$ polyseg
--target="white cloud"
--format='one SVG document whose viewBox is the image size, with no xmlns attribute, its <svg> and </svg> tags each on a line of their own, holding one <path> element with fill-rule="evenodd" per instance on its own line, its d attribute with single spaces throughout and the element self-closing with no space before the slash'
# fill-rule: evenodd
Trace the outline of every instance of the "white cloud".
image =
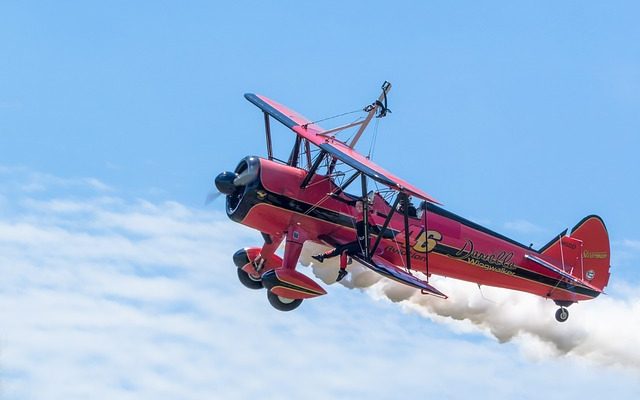
<svg viewBox="0 0 640 400">
<path fill-rule="evenodd" d="M 446 300 L 422 295 L 415 289 L 384 279 L 361 267 L 351 267 L 351 278 L 344 283 L 348 287 L 363 288 L 375 298 L 385 299 L 399 303 L 403 308 L 424 316 L 436 322 L 450 326 L 452 330 L 460 333 L 481 332 L 502 342 L 515 341 L 525 355 L 535 354 L 535 359 L 554 357 L 575 357 L 585 362 L 606 366 L 618 365 L 629 369 L 640 375 L 640 349 L 637 345 L 637 339 L 640 335 L 640 298 L 638 288 L 621 287 L 616 293 L 629 295 L 625 298 L 602 295 L 598 299 L 580 303 L 569 308 L 572 315 L 568 322 L 562 324 L 555 321 L 554 314 L 557 308 L 552 301 L 528 294 L 499 288 L 487 287 L 478 288 L 476 284 L 440 277 L 433 277 L 431 282 L 450 297 Z M 335 279 L 337 266 L 334 261 L 330 266 L 330 273 L 321 270 L 315 274 L 325 282 Z M 321 248 L 302 254 L 305 258 L 311 253 L 319 253 Z M 307 258 L 306 263 L 313 261 Z"/>
<path fill-rule="evenodd" d="M 631 250 L 639 251 L 640 253 L 640 241 L 638 240 L 634 240 L 626 239 L 622 241 L 622 245 L 626 247 Z"/>
<path fill-rule="evenodd" d="M 536 397 L 567 398 L 614 393 L 631 398 L 640 388 L 637 377 L 620 369 L 582 368 L 572 358 L 542 358 L 533 363 L 519 356 L 518 346 L 499 344 L 478 334 L 475 325 L 452 324 L 456 334 L 413 313 L 401 313 L 398 306 L 334 286 L 328 287 L 329 295 L 305 303 L 292 313 L 278 313 L 268 305 L 264 291 L 249 291 L 238 284 L 230 255 L 240 247 L 259 244 L 260 236 L 229 221 L 220 213 L 191 209 L 174 202 L 154 203 L 109 197 L 59 198 L 37 200 L 23 197 L 25 192 L 3 194 L 14 213 L 0 217 L 0 316 L 0 390 L 3 398 L 181 398 L 364 398 L 388 398 L 421 393 L 444 398 L 478 397 L 490 393 L 491 398 Z M 357 275 L 355 265 L 348 285 L 374 286 L 379 291 L 388 284 L 366 274 Z M 315 270 L 331 283 L 335 271 L 329 266 Z M 404 288 L 386 290 L 397 300 L 408 298 Z M 544 343 L 521 345 L 537 355 Z M 604 337 L 611 333 L 606 326 L 595 334 Z M 607 324 L 616 324 L 620 315 L 612 315 Z M 472 297 L 468 307 L 481 310 Z M 547 385 L 561 377 L 563 385 Z M 514 336 L 520 341 L 530 342 L 525 335 Z M 411 310 L 404 301 L 401 309 Z"/>
<path fill-rule="evenodd" d="M 352 273 L 345 285 L 352 288 L 362 288 L 375 298 L 397 302 L 406 310 L 417 313 L 431 320 L 448 326 L 454 331 L 460 333 L 482 333 L 503 343 L 514 341 L 523 353 L 534 359 L 546 359 L 550 357 L 574 357 L 585 362 L 605 366 L 620 366 L 628 368 L 636 374 L 640 374 L 640 348 L 636 345 L 640 333 L 640 298 L 638 288 L 628 287 L 617 288 L 616 293 L 628 295 L 625 297 L 615 297 L 603 295 L 594 300 L 579 303 L 568 308 L 572 315 L 568 322 L 558 323 L 553 316 L 557 308 L 552 301 L 528 294 L 504 289 L 483 286 L 480 290 L 476 284 L 434 276 L 430 282 L 450 297 L 446 300 L 422 295 L 415 289 L 384 279 L 361 267 L 350 267 Z M 331 272 L 320 271 L 315 274 L 325 282 L 335 278 L 337 265 L 334 261 L 330 266 Z M 315 249 L 302 256 L 321 251 Z"/>
<path fill-rule="evenodd" d="M 0 175 L 2 175 L 3 184 L 0 187 L 5 186 L 16 186 L 26 193 L 41 192 L 55 188 L 66 188 L 87 189 L 99 192 L 108 192 L 113 190 L 110 186 L 95 178 L 63 178 L 49 174 L 32 171 L 24 167 L 18 167 L 0 166 Z"/>
</svg>

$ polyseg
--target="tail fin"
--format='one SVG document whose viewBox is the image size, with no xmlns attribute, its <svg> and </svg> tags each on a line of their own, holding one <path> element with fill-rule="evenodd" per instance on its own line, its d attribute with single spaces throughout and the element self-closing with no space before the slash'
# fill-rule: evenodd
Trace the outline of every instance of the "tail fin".
<svg viewBox="0 0 640 400">
<path fill-rule="evenodd" d="M 608 233 L 603 220 L 594 214 L 586 217 L 573 228 L 569 236 L 566 236 L 566 230 L 540 249 L 540 253 L 561 262 L 567 272 L 578 278 L 587 282 L 601 290 L 607 285 L 610 275 L 610 249 Z"/>
</svg>

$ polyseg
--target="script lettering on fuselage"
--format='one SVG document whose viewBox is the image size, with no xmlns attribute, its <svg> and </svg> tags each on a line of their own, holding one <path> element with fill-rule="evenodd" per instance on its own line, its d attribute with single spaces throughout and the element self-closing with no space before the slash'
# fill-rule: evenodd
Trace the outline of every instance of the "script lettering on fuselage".
<svg viewBox="0 0 640 400">
<path fill-rule="evenodd" d="M 400 255 L 403 257 L 406 257 L 406 252 L 404 248 L 398 246 L 394 246 L 390 245 L 385 248 L 385 252 L 388 253 Z M 426 262 L 426 256 L 421 254 L 416 253 L 412 251 L 410 251 L 410 256 L 412 260 L 414 260 L 422 262 Z"/>
<path fill-rule="evenodd" d="M 502 273 L 514 276 L 516 267 L 513 261 L 514 253 L 512 252 L 501 251 L 493 253 L 485 253 L 475 250 L 473 241 L 468 239 L 462 247 L 451 257 L 462 260 L 486 270 Z"/>
</svg>

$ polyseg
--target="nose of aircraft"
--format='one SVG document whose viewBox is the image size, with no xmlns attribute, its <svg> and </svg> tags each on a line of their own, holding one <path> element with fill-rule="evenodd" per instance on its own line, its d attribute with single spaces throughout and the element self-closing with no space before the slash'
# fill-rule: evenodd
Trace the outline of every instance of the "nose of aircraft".
<svg viewBox="0 0 640 400">
<path fill-rule="evenodd" d="M 239 175 L 233 172 L 225 171 L 218 175 L 215 179 L 215 185 L 219 192 L 226 195 L 230 195 L 234 193 L 237 187 L 234 183 L 234 181 Z"/>
</svg>

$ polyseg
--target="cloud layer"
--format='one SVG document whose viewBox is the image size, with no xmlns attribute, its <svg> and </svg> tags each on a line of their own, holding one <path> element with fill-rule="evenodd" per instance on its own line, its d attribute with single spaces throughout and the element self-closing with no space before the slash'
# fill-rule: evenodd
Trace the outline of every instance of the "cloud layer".
<svg viewBox="0 0 640 400">
<path fill-rule="evenodd" d="M 431 282 L 450 297 L 446 300 L 422 295 L 417 290 L 380 277 L 376 274 L 358 265 L 350 266 L 351 276 L 345 282 L 346 287 L 363 289 L 375 298 L 383 298 L 398 303 L 406 310 L 415 312 L 436 322 L 445 324 L 459 332 L 482 332 L 502 342 L 515 341 L 525 354 L 531 358 L 538 359 L 563 356 L 576 357 L 584 361 L 604 366 L 616 365 L 630 368 L 640 375 L 640 348 L 637 344 L 640 332 L 640 290 L 630 290 L 630 295 L 625 298 L 602 295 L 596 300 L 580 303 L 570 308 L 572 315 L 569 321 L 561 324 L 555 321 L 554 314 L 557 307 L 550 301 L 524 293 L 490 287 L 480 287 L 471 283 L 434 276 Z M 303 263 L 313 265 L 315 274 L 326 283 L 335 280 L 337 261 L 324 261 L 330 265 L 318 268 L 308 256 L 324 249 L 318 246 L 308 246 L 308 250 L 303 256 Z"/>
<path fill-rule="evenodd" d="M 533 392 L 552 398 L 570 398 L 583 390 L 595 395 L 616 392 L 623 397 L 640 390 L 636 374 L 623 368 L 591 368 L 571 358 L 539 358 L 539 352 L 565 353 L 601 364 L 611 364 L 617 350 L 621 365 L 634 365 L 638 357 L 632 348 L 622 352 L 633 331 L 601 352 L 590 350 L 612 335 L 610 327 L 618 323 L 620 315 L 610 315 L 603 326 L 582 326 L 590 335 L 566 325 L 573 336 L 566 348 L 553 349 L 544 333 L 552 318 L 543 304 L 536 315 L 521 312 L 533 312 L 540 304 L 485 291 L 484 295 L 497 303 L 487 303 L 450 279 L 437 283 L 454 298 L 446 307 L 354 268 L 347 285 L 367 288 L 373 298 L 398 300 L 405 313 L 398 312 L 398 306 L 331 285 L 328 296 L 304 303 L 295 313 L 280 313 L 268 305 L 264 291 L 249 291 L 238 284 L 230 257 L 237 248 L 259 244 L 259 235 L 230 222 L 220 213 L 191 209 L 174 202 L 153 203 L 142 200 L 124 200 L 80 178 L 94 195 L 70 196 L 51 195 L 45 187 L 36 193 L 16 185 L 1 186 L 3 201 L 0 205 L 0 314 L 3 320 L 0 335 L 0 393 L 3 398 L 244 398 L 250 397 L 273 398 L 293 397 L 316 398 L 395 398 L 401 393 L 428 393 L 448 399 L 490 393 L 492 398 L 532 397 Z M 588 309 L 576 308 L 571 320 L 581 320 L 583 315 L 605 316 L 616 300 L 599 299 Z M 525 329 L 515 332 L 504 326 L 505 308 L 518 315 Z M 331 265 L 313 269 L 329 285 L 336 276 Z M 561 388 L 536 389 L 561 375 L 569 382 Z M 476 333 L 479 329 L 518 344 L 505 346 Z M 538 357 L 536 362 L 521 357 L 519 348 Z M 458 312 L 468 313 L 462 323 L 448 316 Z M 567 332 L 559 331 L 550 335 L 563 337 Z M 316 249 L 306 248 L 305 257 Z M 509 305 L 510 300 L 524 303 Z"/>
</svg>

